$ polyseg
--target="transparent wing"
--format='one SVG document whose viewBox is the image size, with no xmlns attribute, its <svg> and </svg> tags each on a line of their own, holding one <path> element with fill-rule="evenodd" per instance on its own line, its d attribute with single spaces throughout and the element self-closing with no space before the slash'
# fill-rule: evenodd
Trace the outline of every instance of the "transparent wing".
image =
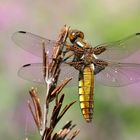
<svg viewBox="0 0 140 140">
<path fill-rule="evenodd" d="M 96 46 L 97 48 L 100 47 L 104 47 L 106 50 L 102 53 L 99 55 L 98 56 L 99 59 L 101 59 L 115 61 L 121 59 L 123 59 L 127 57 L 133 53 L 140 49 L 140 33 L 136 33 L 123 39 L 115 42 L 109 43 L 99 44 L 101 45 Z"/>
<path fill-rule="evenodd" d="M 43 75 L 43 67 L 42 63 L 31 63 L 33 64 L 28 64 L 24 65 L 19 69 L 18 74 L 21 77 L 26 80 L 39 83 L 41 84 L 45 84 L 44 78 Z M 59 81 L 58 81 L 59 83 L 64 80 L 68 78 L 71 78 L 72 76 L 72 80 L 69 83 L 72 85 L 77 85 L 78 83 L 78 79 L 79 71 L 75 70 L 76 69 L 72 67 L 67 64 L 61 64 L 61 72 L 59 77 Z"/>
<path fill-rule="evenodd" d="M 140 81 L 140 64 L 128 63 L 111 63 L 113 64 L 109 64 L 105 69 L 100 72 L 95 76 L 97 81 L 103 84 L 104 85 L 111 86 L 115 86 L 115 87 L 119 86 L 123 86 L 135 83 L 136 82 Z"/>
<path fill-rule="evenodd" d="M 25 50 L 37 56 L 42 57 L 42 43 L 44 42 L 46 49 L 47 52 L 48 50 L 49 56 L 50 58 L 52 55 L 52 49 L 55 45 L 56 42 L 51 40 L 46 39 L 37 35 L 35 35 L 31 33 L 23 31 L 17 31 L 19 32 L 15 32 L 12 37 L 13 41 L 19 46 Z"/>
</svg>

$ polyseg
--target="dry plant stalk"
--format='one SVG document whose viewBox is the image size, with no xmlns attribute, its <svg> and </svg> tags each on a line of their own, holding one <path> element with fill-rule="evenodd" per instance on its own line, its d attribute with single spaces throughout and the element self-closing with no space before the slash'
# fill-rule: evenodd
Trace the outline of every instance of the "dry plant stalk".
<svg viewBox="0 0 140 140">
<path fill-rule="evenodd" d="M 60 66 L 63 58 L 62 51 L 68 35 L 69 29 L 69 27 L 65 26 L 64 26 L 61 31 L 55 46 L 54 45 L 52 60 L 48 59 L 48 54 L 46 53 L 44 44 L 42 41 L 43 51 L 43 67 L 44 79 L 46 83 L 46 96 L 44 105 L 44 109 L 41 108 L 40 99 L 37 91 L 34 87 L 29 91 L 32 101 L 33 105 L 32 107 L 30 102 L 28 102 L 28 105 L 32 114 L 34 120 L 40 134 L 42 140 L 64 140 L 66 137 L 76 125 L 72 125 L 72 121 L 68 121 L 62 128 L 58 133 L 53 134 L 55 126 L 57 125 L 59 121 L 64 115 L 67 111 L 75 102 L 75 101 L 72 102 L 68 104 L 62 109 L 61 109 L 65 95 L 63 94 L 59 96 L 61 97 L 58 96 L 67 83 L 72 79 L 70 78 L 65 80 L 60 84 L 58 85 L 57 83 L 60 72 Z M 50 121 L 48 121 L 48 114 L 49 106 L 50 102 L 54 101 L 55 99 L 55 103 L 50 119 Z M 67 140 L 71 140 L 75 138 L 75 137 L 79 132 L 79 130 L 75 130 L 67 139 Z"/>
</svg>

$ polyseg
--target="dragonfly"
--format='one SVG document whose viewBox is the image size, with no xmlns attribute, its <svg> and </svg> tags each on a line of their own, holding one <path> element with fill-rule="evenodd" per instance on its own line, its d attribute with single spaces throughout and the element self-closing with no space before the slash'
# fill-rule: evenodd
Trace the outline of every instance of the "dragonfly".
<svg viewBox="0 0 140 140">
<path fill-rule="evenodd" d="M 74 83 L 79 81 L 78 89 L 79 91 L 79 99 L 81 111 L 83 116 L 87 122 L 91 122 L 93 117 L 94 101 L 94 88 L 95 80 L 107 86 L 116 87 L 124 86 L 135 83 L 140 81 L 140 64 L 134 63 L 123 63 L 122 60 L 128 57 L 139 50 L 140 40 L 140 33 L 136 33 L 114 42 L 100 44 L 94 47 L 87 42 L 84 38 L 84 34 L 82 31 L 70 29 L 67 41 L 71 44 L 65 46 L 66 48 L 63 53 L 70 53 L 70 55 L 65 55 L 67 56 L 63 59 L 64 67 L 62 63 L 62 68 L 59 79 L 63 79 L 69 76 L 73 78 L 72 82 Z M 52 49 L 57 41 L 50 40 L 28 32 L 23 31 L 19 31 L 13 34 L 12 38 L 16 44 L 25 50 L 37 56 L 42 57 L 42 43 L 43 41 L 49 54 L 49 58 L 51 59 Z M 33 63 L 24 65 L 20 68 L 18 73 L 20 77 L 32 81 L 40 83 L 44 83 L 44 79 L 42 69 L 42 63 Z"/>
</svg>

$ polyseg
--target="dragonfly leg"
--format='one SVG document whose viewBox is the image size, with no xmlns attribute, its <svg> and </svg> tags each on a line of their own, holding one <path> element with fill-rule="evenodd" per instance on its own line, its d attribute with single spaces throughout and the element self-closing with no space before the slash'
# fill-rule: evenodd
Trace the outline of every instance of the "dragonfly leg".
<svg viewBox="0 0 140 140">
<path fill-rule="evenodd" d="M 66 47 L 66 51 L 70 51 L 70 48 L 73 46 L 67 43 L 65 45 Z"/>
<path fill-rule="evenodd" d="M 73 54 L 68 54 L 68 56 L 66 58 L 65 56 L 68 52 L 69 51 L 65 52 L 65 54 L 62 62 L 65 62 L 69 59 L 75 54 L 71 53 Z"/>
</svg>

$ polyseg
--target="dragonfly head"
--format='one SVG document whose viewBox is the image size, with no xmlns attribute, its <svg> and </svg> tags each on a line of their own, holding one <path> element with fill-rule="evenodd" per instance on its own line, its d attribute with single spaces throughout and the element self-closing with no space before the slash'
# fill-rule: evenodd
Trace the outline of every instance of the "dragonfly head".
<svg viewBox="0 0 140 140">
<path fill-rule="evenodd" d="M 74 44 L 74 41 L 78 38 L 79 38 L 83 39 L 84 37 L 84 33 L 78 30 L 70 30 L 69 34 L 69 38 L 72 44 L 73 42 Z"/>
</svg>

